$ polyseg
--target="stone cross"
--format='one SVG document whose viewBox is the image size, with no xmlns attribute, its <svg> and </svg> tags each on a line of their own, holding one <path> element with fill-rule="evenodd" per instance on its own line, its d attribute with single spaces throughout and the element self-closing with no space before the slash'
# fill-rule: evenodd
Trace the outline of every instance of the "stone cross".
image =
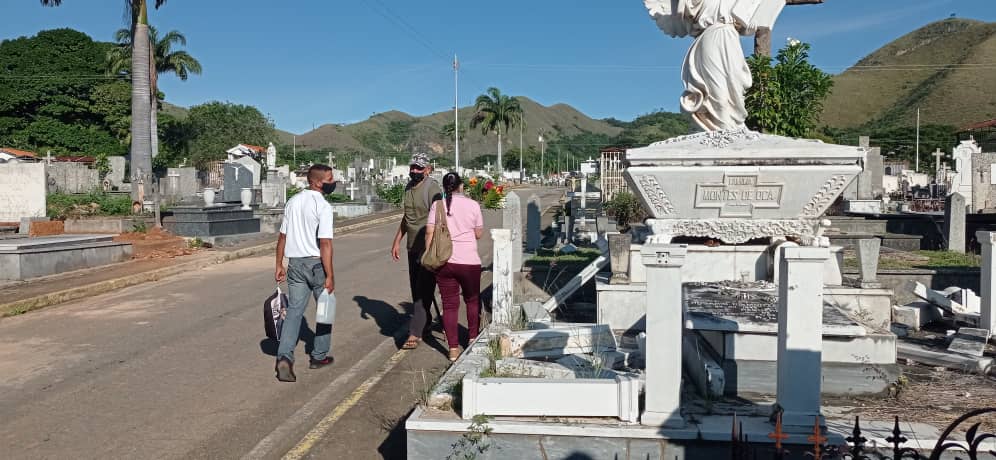
<svg viewBox="0 0 996 460">
<path fill-rule="evenodd" d="M 944 156 L 943 151 L 942 153 L 938 147 L 931 155 L 935 157 L 935 171 L 939 174 L 941 169 L 941 160 Z M 940 182 L 938 179 L 938 183 Z"/>
<path fill-rule="evenodd" d="M 355 198 L 355 191 L 360 189 L 355 185 L 355 182 L 350 182 L 350 186 L 345 189 L 350 192 L 350 200 L 354 200 Z"/>
<path fill-rule="evenodd" d="M 515 252 L 512 243 L 512 231 L 508 229 L 491 229 L 491 236 L 493 243 L 493 277 L 492 284 L 493 288 L 492 305 L 493 322 L 500 324 L 508 324 L 511 318 L 513 295 L 513 284 L 512 257 Z M 521 253 L 521 249 L 517 252 Z"/>
<path fill-rule="evenodd" d="M 644 425 L 673 428 L 683 428 L 686 424 L 680 413 L 680 403 L 682 364 L 682 336 L 684 328 L 683 319 L 681 269 L 684 264 L 687 251 L 687 245 L 665 245 L 645 244 L 641 250 L 641 260 L 646 269 L 646 325 L 647 337 L 645 409 L 639 422 Z M 817 380 L 817 393 L 819 390 L 819 381 Z"/>
<path fill-rule="evenodd" d="M 526 221 L 526 250 L 529 252 L 535 252 L 540 248 L 542 236 L 541 234 L 542 204 L 540 199 L 536 194 L 532 194 L 528 200 Z"/>
<path fill-rule="evenodd" d="M 955 252 L 965 252 L 966 212 L 966 198 L 960 193 L 956 191 L 948 196 L 945 201 L 944 222 L 945 237 L 947 240 L 947 250 Z"/>
<path fill-rule="evenodd" d="M 511 230 L 511 247 L 512 253 L 511 268 L 513 272 L 520 272 L 522 267 L 523 231 L 521 205 L 521 201 L 518 195 L 514 192 L 510 192 L 505 198 L 505 206 L 503 210 L 503 228 Z"/>
<path fill-rule="evenodd" d="M 778 291 L 777 390 L 776 399 L 783 412 L 782 423 L 788 427 L 812 427 L 815 417 L 820 417 L 822 426 L 821 403 L 823 328 L 823 276 L 824 266 L 829 256 L 829 249 L 816 247 L 785 247 L 780 263 Z M 648 290 L 651 281 L 648 277 Z"/>
<path fill-rule="evenodd" d="M 982 255 L 980 279 L 981 290 L 980 315 L 980 328 L 989 330 L 991 333 L 996 331 L 996 306 L 994 296 L 996 296 L 996 260 L 993 249 L 996 244 L 996 232 L 978 231 L 976 237 L 981 246 L 982 251 Z"/>
</svg>

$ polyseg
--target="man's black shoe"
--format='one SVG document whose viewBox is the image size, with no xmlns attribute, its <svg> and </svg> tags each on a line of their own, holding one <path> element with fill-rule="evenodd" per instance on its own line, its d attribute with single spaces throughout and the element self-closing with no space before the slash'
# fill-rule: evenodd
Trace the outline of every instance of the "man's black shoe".
<svg viewBox="0 0 996 460">
<path fill-rule="evenodd" d="M 283 382 L 296 382 L 296 377 L 293 371 L 293 364 L 291 361 L 281 358 L 283 359 L 278 360 L 276 365 L 277 379 Z"/>
<path fill-rule="evenodd" d="M 310 359 L 309 369 L 318 369 L 324 367 L 333 363 L 335 358 L 328 356 L 321 360 Z"/>
</svg>

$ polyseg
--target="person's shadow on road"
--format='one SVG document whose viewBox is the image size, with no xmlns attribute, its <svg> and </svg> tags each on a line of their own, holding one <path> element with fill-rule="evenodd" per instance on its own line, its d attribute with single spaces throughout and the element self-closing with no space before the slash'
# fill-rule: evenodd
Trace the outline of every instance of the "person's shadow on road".
<svg viewBox="0 0 996 460">
<path fill-rule="evenodd" d="M 353 299 L 360 308 L 360 317 L 365 320 L 373 319 L 379 328 L 382 335 L 388 337 L 395 337 L 398 330 L 405 320 L 406 315 L 398 311 L 395 307 L 388 303 L 381 300 L 371 299 L 365 296 L 354 296 Z"/>
</svg>

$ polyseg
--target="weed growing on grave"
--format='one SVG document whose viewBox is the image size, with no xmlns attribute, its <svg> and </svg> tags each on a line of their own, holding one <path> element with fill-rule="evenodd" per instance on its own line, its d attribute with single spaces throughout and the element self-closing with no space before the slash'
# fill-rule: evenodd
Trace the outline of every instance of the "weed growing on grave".
<svg viewBox="0 0 996 460">
<path fill-rule="evenodd" d="M 415 393 L 418 404 L 425 406 L 427 406 L 433 392 L 433 389 L 438 382 L 438 378 L 432 378 L 428 377 L 424 369 L 420 369 L 412 380 L 413 393 Z"/>
<path fill-rule="evenodd" d="M 502 350 L 501 341 L 500 337 L 493 337 L 489 339 L 485 353 L 488 360 L 487 364 L 482 369 L 480 375 L 481 378 L 495 377 L 499 376 L 497 368 L 497 362 L 504 358 Z"/>
<path fill-rule="evenodd" d="M 202 248 L 205 246 L 204 241 L 199 238 L 194 238 L 194 239 L 188 241 L 188 246 L 195 249 Z"/>
<path fill-rule="evenodd" d="M 136 221 L 135 223 L 134 221 L 132 228 L 132 232 L 137 233 L 147 233 L 148 229 L 146 223 L 143 221 Z"/>
<path fill-rule="evenodd" d="M 513 306 L 512 311 L 509 315 L 510 317 L 507 325 L 511 331 L 520 331 L 527 330 L 529 326 L 529 320 L 526 315 L 524 309 L 520 306 Z"/>
<path fill-rule="evenodd" d="M 446 458 L 446 460 L 473 460 L 485 453 L 492 447 L 489 437 L 493 430 L 488 424 L 492 417 L 484 415 L 475 415 L 472 420 L 471 424 L 468 428 L 468 432 L 463 434 L 459 440 L 451 445 L 451 452 Z"/>
</svg>

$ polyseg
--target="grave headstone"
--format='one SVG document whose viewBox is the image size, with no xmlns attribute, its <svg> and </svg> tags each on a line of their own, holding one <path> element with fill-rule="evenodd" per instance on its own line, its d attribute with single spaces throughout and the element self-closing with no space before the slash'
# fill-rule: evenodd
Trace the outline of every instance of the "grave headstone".
<svg viewBox="0 0 996 460">
<path fill-rule="evenodd" d="M 46 213 L 47 187 L 46 164 L 42 163 L 8 163 L 0 165 L 0 222 L 20 222 L 23 217 L 44 217 Z"/>
<path fill-rule="evenodd" d="M 529 198 L 527 206 L 526 243 L 526 250 L 529 252 L 535 252 L 540 248 L 542 236 L 541 232 L 542 206 L 540 198 L 533 193 Z"/>
<path fill-rule="evenodd" d="M 962 141 L 954 148 L 951 155 L 955 164 L 955 172 L 952 178 L 950 186 L 949 193 L 958 192 L 965 196 L 968 202 L 973 205 L 973 209 L 982 209 L 975 204 L 977 203 L 973 194 L 974 185 L 973 180 L 974 176 L 973 172 L 979 165 L 975 164 L 974 156 L 983 152 L 973 140 Z"/>
<path fill-rule="evenodd" d="M 110 185 L 117 187 L 124 183 L 126 166 L 127 162 L 125 156 L 107 156 L 111 169 L 105 178 L 110 181 Z"/>
<path fill-rule="evenodd" d="M 165 195 L 179 197 L 192 197 L 197 194 L 199 187 L 196 168 L 190 167 L 185 167 L 181 168 L 167 168 L 167 179 L 164 184 Z"/>
<path fill-rule="evenodd" d="M 511 230 L 511 246 L 512 250 L 511 269 L 514 272 L 520 272 L 522 267 L 523 247 L 523 229 L 522 222 L 521 201 L 518 195 L 514 192 L 509 192 L 505 198 L 505 206 L 503 210 L 503 227 L 507 229 Z"/>
<path fill-rule="evenodd" d="M 280 181 L 268 181 L 262 184 L 262 201 L 265 206 L 273 208 L 278 207 L 282 207 L 286 202 L 286 186 Z"/>
<path fill-rule="evenodd" d="M 981 296 L 980 309 L 980 328 L 988 329 L 991 332 L 996 332 L 996 298 L 996 262 L 993 249 L 996 244 L 996 232 L 978 231 L 975 236 L 981 246 L 982 257 L 980 275 Z"/>
<path fill-rule="evenodd" d="M 247 167 L 252 173 L 252 186 L 257 187 L 260 185 L 261 179 L 261 173 L 262 169 L 260 164 L 251 158 L 247 156 L 243 156 L 234 160 L 232 162 L 241 164 Z"/>
<path fill-rule="evenodd" d="M 948 196 L 945 201 L 945 211 L 944 215 L 945 223 L 945 235 L 947 242 L 947 250 L 955 252 L 965 252 L 966 212 L 966 200 L 964 196 L 957 192 Z"/>
<path fill-rule="evenodd" d="M 608 237 L 610 261 L 610 266 L 612 273 L 609 284 L 629 284 L 629 276 L 630 249 L 632 238 L 629 234 L 609 233 Z"/>
<path fill-rule="evenodd" d="M 859 239 L 857 250 L 858 259 L 860 267 L 860 284 L 862 288 L 877 288 L 882 286 L 877 281 L 877 272 L 881 242 L 880 238 Z"/>
<path fill-rule="evenodd" d="M 513 281 L 512 258 L 516 252 L 521 253 L 521 246 L 517 251 L 512 244 L 512 231 L 508 229 L 491 229 L 491 236 L 493 243 L 493 279 L 492 284 L 493 288 L 492 303 L 493 321 L 499 324 L 508 324 L 511 319 L 513 296 L 512 285 Z"/>
<path fill-rule="evenodd" d="M 249 188 L 253 187 L 253 171 L 243 164 L 238 162 L 233 162 L 224 164 L 224 189 L 222 197 L 222 202 L 241 202 L 241 190 L 244 188 Z"/>
</svg>

